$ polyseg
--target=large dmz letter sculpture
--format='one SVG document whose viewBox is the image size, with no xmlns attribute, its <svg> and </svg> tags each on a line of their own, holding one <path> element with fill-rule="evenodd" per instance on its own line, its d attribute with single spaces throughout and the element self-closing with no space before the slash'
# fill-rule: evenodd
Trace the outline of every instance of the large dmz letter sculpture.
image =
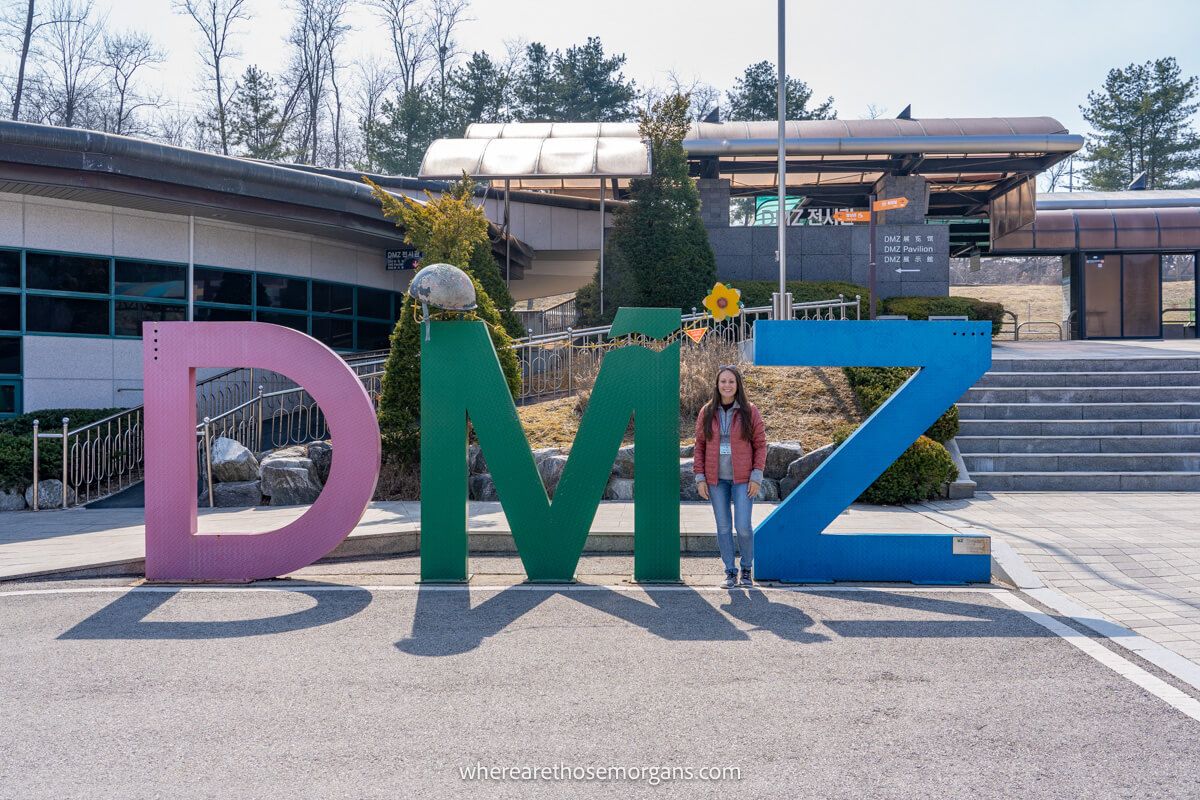
<svg viewBox="0 0 1200 800">
<path fill-rule="evenodd" d="M 635 581 L 679 581 L 680 555 L 678 423 L 679 341 L 656 352 L 639 345 L 619 347 L 606 354 L 552 503 L 546 493 L 484 322 L 479 321 L 433 321 L 421 354 L 421 576 L 424 581 L 462 582 L 468 579 L 467 488 L 467 419 L 473 424 L 530 582 L 571 581 L 631 414 L 635 425 Z M 610 337 L 639 333 L 653 339 L 666 338 L 681 326 L 679 309 L 619 309 Z"/>
<path fill-rule="evenodd" d="M 380 437 L 373 406 L 357 375 L 333 351 L 309 336 L 281 326 L 249 322 L 148 322 L 143 325 L 144 358 L 146 513 L 146 576 L 155 581 L 247 581 L 278 576 L 307 566 L 333 550 L 357 524 L 373 494 L 379 469 Z M 280 529 L 258 534 L 197 535 L 196 368 L 254 366 L 288 375 L 309 392 L 325 416 L 334 446 L 330 473 L 321 495 L 302 516 Z"/>
<path fill-rule="evenodd" d="M 822 531 L 951 405 L 987 371 L 991 363 L 991 323 L 979 322 L 893 320 L 862 322 L 838 321 L 758 321 L 755 328 L 755 364 L 781 366 L 893 366 L 919 369 L 755 529 L 755 573 L 758 578 L 802 582 L 830 582 L 836 580 L 862 580 L 952 583 L 990 581 L 990 538 L 983 536 L 916 534 L 829 534 Z"/>
</svg>

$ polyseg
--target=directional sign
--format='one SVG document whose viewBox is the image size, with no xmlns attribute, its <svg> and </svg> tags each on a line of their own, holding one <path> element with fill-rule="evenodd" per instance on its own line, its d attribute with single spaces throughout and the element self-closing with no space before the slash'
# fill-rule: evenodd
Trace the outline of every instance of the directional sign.
<svg viewBox="0 0 1200 800">
<path fill-rule="evenodd" d="M 898 268 L 895 270 L 897 273 L 916 272 L 920 272 L 920 269 L 911 269 Z"/>
<path fill-rule="evenodd" d="M 896 209 L 901 209 L 906 207 L 908 203 L 907 197 L 898 197 L 878 200 L 873 204 L 873 210 L 878 212 Z"/>
<path fill-rule="evenodd" d="M 865 210 L 846 210 L 844 211 L 838 211 L 834 212 L 834 219 L 840 222 L 866 222 L 870 221 L 870 212 Z"/>
</svg>

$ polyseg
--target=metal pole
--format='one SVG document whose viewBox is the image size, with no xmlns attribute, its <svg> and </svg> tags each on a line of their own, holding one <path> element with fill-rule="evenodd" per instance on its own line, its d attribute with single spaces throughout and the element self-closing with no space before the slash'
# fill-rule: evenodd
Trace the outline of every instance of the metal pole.
<svg viewBox="0 0 1200 800">
<path fill-rule="evenodd" d="M 567 351 L 566 355 L 567 371 L 567 396 L 573 395 L 573 329 L 569 325 L 566 330 L 567 334 Z"/>
<path fill-rule="evenodd" d="M 256 450 L 261 451 L 265 449 L 262 440 L 264 404 L 263 399 L 264 386 L 258 385 L 257 421 L 256 444 Z"/>
<path fill-rule="evenodd" d="M 604 311 L 604 288 L 605 238 L 605 188 L 604 179 L 600 178 L 600 193 L 599 197 L 600 205 L 600 244 L 599 267 L 599 302 L 600 314 L 603 315 Z"/>
<path fill-rule="evenodd" d="M 204 430 L 204 440 L 205 462 L 207 489 L 210 508 L 214 507 L 214 496 L 212 479 L 211 458 L 210 423 L 210 418 L 206 416 L 203 420 Z"/>
<path fill-rule="evenodd" d="M 877 278 L 876 273 L 876 216 L 874 210 L 876 196 L 873 192 L 869 197 L 868 205 L 869 227 L 869 319 L 874 320 L 876 316 L 876 305 L 877 299 L 876 282 Z"/>
<path fill-rule="evenodd" d="M 35 419 L 33 422 L 33 449 L 32 456 L 33 476 L 32 511 L 38 511 L 39 459 L 39 420 Z"/>
<path fill-rule="evenodd" d="M 510 179 L 506 178 L 504 182 L 504 207 L 503 212 L 505 240 L 505 274 L 506 286 L 510 285 L 511 279 L 511 238 L 510 215 L 510 206 L 509 197 Z"/>
<path fill-rule="evenodd" d="M 786 235 L 787 229 L 786 206 L 786 155 L 785 136 L 786 102 L 785 33 L 785 0 L 778 0 L 778 38 L 777 135 L 778 157 L 778 210 L 777 219 L 778 235 L 779 291 L 776 309 L 776 319 L 785 319 L 783 311 L 786 289 Z"/>
<path fill-rule="evenodd" d="M 62 495 L 61 508 L 67 509 L 68 475 L 68 437 L 69 417 L 62 417 Z"/>
<path fill-rule="evenodd" d="M 194 321 L 194 241 L 195 235 L 194 216 L 189 215 L 189 249 L 187 271 L 187 287 L 186 291 L 187 305 L 187 321 Z"/>
</svg>

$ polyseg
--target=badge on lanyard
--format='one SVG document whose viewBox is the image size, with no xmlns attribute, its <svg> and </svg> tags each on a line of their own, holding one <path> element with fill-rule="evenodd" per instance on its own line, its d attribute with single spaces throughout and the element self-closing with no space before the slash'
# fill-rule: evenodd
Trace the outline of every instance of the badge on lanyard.
<svg viewBox="0 0 1200 800">
<path fill-rule="evenodd" d="M 720 444 L 720 455 L 732 455 L 731 443 L 727 441 L 725 441 Z"/>
</svg>

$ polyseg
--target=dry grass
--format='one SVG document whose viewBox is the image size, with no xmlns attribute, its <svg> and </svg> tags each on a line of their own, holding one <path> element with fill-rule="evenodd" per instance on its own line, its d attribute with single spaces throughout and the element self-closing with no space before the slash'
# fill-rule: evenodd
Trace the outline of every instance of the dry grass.
<svg viewBox="0 0 1200 800">
<path fill-rule="evenodd" d="M 853 394 L 842 370 L 834 368 L 791 368 L 743 366 L 748 397 L 760 408 L 769 441 L 799 440 L 808 450 L 830 443 L 834 429 L 847 423 L 856 424 L 861 420 Z M 681 443 L 693 442 L 695 418 L 701 406 L 710 397 L 718 365 L 738 362 L 736 347 L 715 343 L 704 348 L 686 347 L 681 354 L 681 410 L 679 434 Z M 587 398 L 584 391 L 579 398 L 561 398 L 520 407 L 518 412 L 532 447 L 571 447 Z M 625 437 L 632 440 L 631 427 Z"/>
</svg>

